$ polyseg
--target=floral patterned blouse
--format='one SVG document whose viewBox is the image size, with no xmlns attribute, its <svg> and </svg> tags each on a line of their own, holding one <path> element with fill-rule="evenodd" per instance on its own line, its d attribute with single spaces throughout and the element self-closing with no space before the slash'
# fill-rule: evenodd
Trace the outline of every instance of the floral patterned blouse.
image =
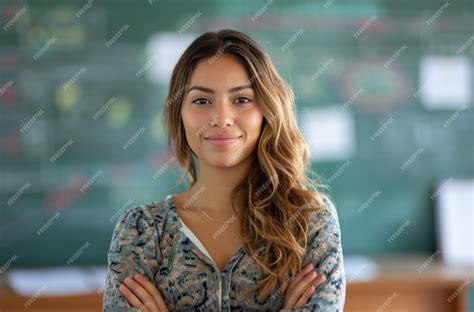
<svg viewBox="0 0 474 312">
<path fill-rule="evenodd" d="M 108 255 L 108 269 L 103 298 L 103 311 L 140 311 L 130 307 L 119 290 L 119 286 L 126 277 L 138 273 L 147 277 L 160 291 L 170 311 L 282 311 L 285 290 L 277 289 L 263 301 L 259 301 L 256 291 L 247 297 L 243 293 L 257 284 L 262 275 L 260 270 L 252 257 L 241 247 L 234 255 L 222 273 L 198 239 L 182 221 L 177 212 L 173 199 L 174 195 L 170 194 L 163 200 L 129 208 L 118 221 L 113 232 L 112 239 Z M 321 212 L 311 214 L 308 234 L 308 247 L 303 264 L 311 262 L 319 275 L 324 274 L 328 279 L 320 285 L 304 307 L 292 311 L 343 311 L 345 299 L 346 283 L 343 262 L 340 227 L 335 206 L 327 197 L 323 196 L 325 207 Z"/>
</svg>

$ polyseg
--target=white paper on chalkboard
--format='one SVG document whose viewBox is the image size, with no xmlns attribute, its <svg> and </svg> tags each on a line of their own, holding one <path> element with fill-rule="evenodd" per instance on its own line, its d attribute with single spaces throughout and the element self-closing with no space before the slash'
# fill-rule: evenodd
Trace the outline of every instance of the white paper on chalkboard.
<svg viewBox="0 0 474 312">
<path fill-rule="evenodd" d="M 302 133 L 310 148 L 311 156 L 311 160 L 326 161 L 340 161 L 349 159 L 353 155 L 355 147 L 354 126 L 353 117 L 349 111 L 344 111 L 338 108 L 331 107 L 323 109 L 302 109 L 301 124 Z"/>
<path fill-rule="evenodd" d="M 447 265 L 454 266 L 474 266 L 474 179 L 462 180 L 449 179 L 440 185 L 434 195 L 437 201 L 436 210 L 437 208 L 437 224 L 438 244 L 443 260 Z"/>
<path fill-rule="evenodd" d="M 197 36 L 196 34 L 181 34 L 168 32 L 164 32 L 152 36 L 148 41 L 146 45 L 146 61 L 141 69 L 136 73 L 145 73 L 148 79 L 152 82 L 164 84 L 169 83 L 174 67 L 182 54 L 186 48 Z"/>
<path fill-rule="evenodd" d="M 420 97 L 421 101 L 425 107 L 432 110 L 443 109 L 456 109 L 470 105 L 472 96 L 471 91 L 471 65 L 468 58 L 461 56 L 427 56 L 422 59 L 420 64 L 419 87 L 415 95 Z"/>
</svg>

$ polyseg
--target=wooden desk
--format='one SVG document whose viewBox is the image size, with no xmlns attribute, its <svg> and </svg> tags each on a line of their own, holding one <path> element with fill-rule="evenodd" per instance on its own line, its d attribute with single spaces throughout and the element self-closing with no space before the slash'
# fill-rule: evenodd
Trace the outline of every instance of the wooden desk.
<svg viewBox="0 0 474 312">
<path fill-rule="evenodd" d="M 474 275 L 474 268 L 453 269 L 445 266 L 437 258 L 423 269 L 422 265 L 431 255 L 392 255 L 371 257 L 380 268 L 374 279 L 366 281 L 348 281 L 346 299 L 345 311 L 350 312 L 369 311 L 412 312 L 448 312 L 452 311 L 461 312 L 468 312 L 468 305 L 469 287 L 473 287 Z"/>
<path fill-rule="evenodd" d="M 373 279 L 368 281 L 350 281 L 351 276 L 348 277 L 345 311 L 350 312 L 384 311 L 389 312 L 448 312 L 452 311 L 461 312 L 468 312 L 468 297 L 469 287 L 474 285 L 469 285 L 469 281 L 474 281 L 474 273 L 472 269 L 456 269 L 448 268 L 438 261 L 434 261 L 419 273 L 418 269 L 431 255 L 412 255 L 393 255 L 372 257 L 379 267 L 379 271 Z M 21 311 L 48 312 L 62 311 L 81 312 L 94 312 L 101 311 L 102 297 L 101 293 L 70 297 L 39 297 L 26 310 L 24 306 L 30 298 L 16 295 L 0 282 L 0 312 L 17 312 Z M 447 301 L 449 297 L 454 295 L 451 303 Z"/>
<path fill-rule="evenodd" d="M 42 296 L 40 291 L 38 296 L 22 296 L 14 292 L 6 283 L 5 276 L 0 274 L 0 312 L 18 312 L 22 311 L 45 312 L 66 312 L 98 312 L 102 311 L 102 293 L 98 290 L 84 295 L 66 296 Z"/>
<path fill-rule="evenodd" d="M 98 312 L 102 311 L 102 296 L 98 294 L 94 294 L 68 297 L 39 297 L 26 308 L 24 305 L 31 299 L 28 297 L 22 297 L 10 292 L 4 292 L 0 297 L 0 312 L 23 312 L 27 311 L 40 312 L 66 312 Z"/>
</svg>

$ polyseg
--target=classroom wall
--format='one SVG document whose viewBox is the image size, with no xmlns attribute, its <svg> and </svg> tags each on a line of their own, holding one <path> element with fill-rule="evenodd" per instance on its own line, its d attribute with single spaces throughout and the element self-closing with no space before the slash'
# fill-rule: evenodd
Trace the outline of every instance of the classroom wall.
<svg viewBox="0 0 474 312">
<path fill-rule="evenodd" d="M 146 1 L 121 1 L 95 2 L 85 10 L 84 1 L 32 1 L 15 24 L 0 33 L 0 87 L 4 87 L 0 97 L 0 232 L 0 264 L 17 255 L 12 267 L 64 265 L 82 247 L 84 251 L 73 265 L 104 264 L 114 224 L 127 207 L 164 198 L 166 194 L 182 192 L 186 185 L 176 186 L 181 172 L 166 150 L 166 138 L 161 127 L 161 115 L 168 86 L 167 79 L 155 74 L 173 66 L 169 47 L 153 56 L 157 42 L 184 42 L 209 29 L 220 27 L 234 28 L 248 33 L 268 51 L 282 75 L 294 88 L 300 126 L 312 148 L 311 167 L 328 186 L 339 213 L 344 252 L 370 254 L 419 251 L 433 253 L 436 249 L 433 195 L 439 182 L 452 178 L 468 178 L 474 175 L 472 136 L 474 132 L 474 118 L 471 95 L 466 104 L 439 109 L 425 97 L 430 87 L 423 83 L 430 61 L 440 65 L 449 58 L 473 72 L 472 21 L 472 2 L 459 1 L 444 9 L 436 20 L 425 23 L 443 4 L 436 1 L 328 1 L 324 3 L 309 1 L 228 2 Z M 18 12 L 18 4 L 2 1 L 0 10 Z M 473 80 L 468 78 L 467 87 L 472 90 Z M 162 36 L 171 31 L 175 37 Z"/>
</svg>

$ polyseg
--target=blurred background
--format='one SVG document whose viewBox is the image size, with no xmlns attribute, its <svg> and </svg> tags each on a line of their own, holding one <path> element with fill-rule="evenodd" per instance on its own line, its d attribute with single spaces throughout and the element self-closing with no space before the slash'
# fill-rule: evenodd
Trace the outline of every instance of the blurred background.
<svg viewBox="0 0 474 312">
<path fill-rule="evenodd" d="M 194 38 L 209 30 L 230 28 L 246 32 L 266 49 L 283 77 L 295 91 L 299 125 L 311 149 L 311 167 L 328 186 L 339 215 L 348 285 L 346 311 L 474 311 L 474 144 L 473 78 L 474 40 L 474 1 L 466 0 L 447 2 L 431 0 L 293 1 L 173 1 L 156 0 L 0 1 L 0 307 L 1 311 L 50 311 L 67 305 L 69 311 L 98 311 L 101 307 L 101 295 L 110 240 L 116 220 L 128 207 L 161 199 L 186 190 L 186 185 L 176 185 L 182 173 L 167 149 L 161 118 L 171 72 L 180 54 Z"/>
</svg>

